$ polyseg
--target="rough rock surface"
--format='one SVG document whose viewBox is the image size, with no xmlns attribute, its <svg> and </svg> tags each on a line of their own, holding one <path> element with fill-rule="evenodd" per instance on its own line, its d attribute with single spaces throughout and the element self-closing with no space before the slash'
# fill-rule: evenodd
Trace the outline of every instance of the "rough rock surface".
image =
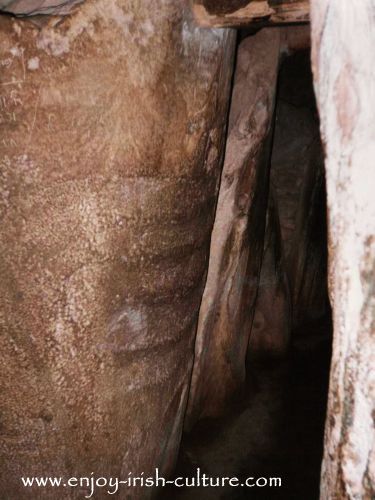
<svg viewBox="0 0 375 500">
<path fill-rule="evenodd" d="M 29 22 L 5 16 L 0 19 L 1 82 L 0 259 L 0 330 L 0 413 L 0 489 L 2 498 L 61 498 L 61 490 L 22 490 L 20 476 L 79 476 L 93 473 L 105 476 L 127 477 L 128 472 L 151 474 L 157 465 L 164 474 L 171 470 L 178 446 L 191 373 L 197 317 L 208 260 L 209 241 L 217 196 L 233 53 L 234 33 L 224 30 L 201 30 L 191 24 L 188 3 L 181 0 L 91 0 L 57 25 L 51 22 L 39 30 Z M 144 498 L 149 492 L 132 490 L 132 498 Z M 70 498 L 83 495 L 74 488 Z"/>
<path fill-rule="evenodd" d="M 249 355 L 280 355 L 285 353 L 288 349 L 291 331 L 291 299 L 287 274 L 276 199 L 271 188 L 269 197 L 263 257 L 258 290 L 255 307 L 255 311 L 249 344 Z"/>
<path fill-rule="evenodd" d="M 271 128 L 278 69 L 280 33 L 278 29 L 262 31 L 244 40 L 239 48 L 229 123 L 229 133 L 214 226 L 212 235 L 208 276 L 200 312 L 191 392 L 189 402 L 187 424 L 188 428 L 198 417 L 218 415 L 223 409 L 226 401 L 232 397 L 245 378 L 245 360 L 258 284 L 263 247 L 268 191 L 269 169 L 269 137 Z"/>
<path fill-rule="evenodd" d="M 19 16 L 27 16 L 44 14 L 53 15 L 59 15 L 68 14 L 74 6 L 83 2 L 85 0 L 0 0 L 0 10 Z"/>
<path fill-rule="evenodd" d="M 233 27 L 238 28 L 252 26 L 258 26 L 274 24 L 278 25 L 283 24 L 305 23 L 309 21 L 309 11 L 310 9 L 309 0 L 192 0 L 191 2 L 195 17 L 199 25 L 209 27 Z"/>
<path fill-rule="evenodd" d="M 329 288 L 334 316 L 334 336 L 322 477 L 321 499 L 369 500 L 375 498 L 375 431 L 374 427 L 375 405 L 375 325 L 374 321 L 375 303 L 374 283 L 375 261 L 375 199 L 374 195 L 375 121 L 375 62 L 374 58 L 375 36 L 374 16 L 375 8 L 373 0 L 354 2 L 338 0 L 316 0 L 312 5 L 313 70 L 323 138 L 325 146 L 329 225 Z"/>
</svg>

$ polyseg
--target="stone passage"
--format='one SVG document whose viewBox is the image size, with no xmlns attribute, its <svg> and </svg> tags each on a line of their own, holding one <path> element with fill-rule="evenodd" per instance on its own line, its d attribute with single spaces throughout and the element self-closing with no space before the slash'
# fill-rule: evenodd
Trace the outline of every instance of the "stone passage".
<svg viewBox="0 0 375 500">
<path fill-rule="evenodd" d="M 247 37 L 239 44 L 229 122 L 229 130 L 215 221 L 211 241 L 208 275 L 199 315 L 193 375 L 186 424 L 187 429 L 199 418 L 221 415 L 229 402 L 243 386 L 246 376 L 246 358 L 250 341 L 250 351 L 265 352 L 281 355 L 287 352 L 293 325 L 296 332 L 300 324 L 321 318 L 329 312 L 327 288 L 327 253 L 324 168 L 319 126 L 311 73 L 309 49 L 296 50 L 309 43 L 308 33 L 299 30 L 273 28 Z"/>
<path fill-rule="evenodd" d="M 279 443 L 286 443 L 282 472 L 298 457 L 299 442 L 312 449 L 309 484 L 316 500 L 322 445 L 330 340 L 329 322 L 332 305 L 334 333 L 321 488 L 321 500 L 373 500 L 375 479 L 375 367 L 374 324 L 375 198 L 373 193 L 375 144 L 374 1 L 295 0 L 0 0 L 0 489 L 0 499 L 61 499 L 61 490 L 23 489 L 20 476 L 86 476 L 91 473 L 120 478 L 129 474 L 173 474 L 183 431 L 219 419 L 228 424 L 224 437 L 235 436 L 228 449 L 240 448 L 236 465 L 268 463 Z M 140 486 L 119 495 L 142 500 L 158 493 Z M 307 498 L 301 482 L 285 488 L 285 498 Z M 284 442 L 277 430 L 291 424 L 294 431 Z M 303 408 L 320 415 L 316 429 Z M 82 498 L 81 490 L 71 489 L 68 498 Z M 246 442 L 251 444 L 252 461 L 246 462 Z M 292 469 L 298 478 L 303 472 L 298 464 Z M 306 440 L 305 423 L 314 439 Z"/>
</svg>

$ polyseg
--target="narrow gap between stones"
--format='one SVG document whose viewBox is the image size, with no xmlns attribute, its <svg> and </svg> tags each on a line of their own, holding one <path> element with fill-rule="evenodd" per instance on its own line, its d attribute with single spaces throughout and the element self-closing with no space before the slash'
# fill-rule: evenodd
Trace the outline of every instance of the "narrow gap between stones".
<svg viewBox="0 0 375 500">
<path fill-rule="evenodd" d="M 210 477 L 238 477 L 241 481 L 249 477 L 282 477 L 282 488 L 175 488 L 163 494 L 163 498 L 186 499 L 261 499 L 265 498 L 318 500 L 319 488 L 332 336 L 331 312 L 327 292 L 327 253 L 326 201 L 323 154 L 319 136 L 319 122 L 314 95 L 310 63 L 310 49 L 292 51 L 282 59 L 279 70 L 268 190 L 268 204 L 264 235 L 264 248 L 246 362 L 246 384 L 226 409 L 223 415 L 216 418 L 200 418 L 183 436 L 175 476 L 194 477 L 198 468 Z"/>
</svg>

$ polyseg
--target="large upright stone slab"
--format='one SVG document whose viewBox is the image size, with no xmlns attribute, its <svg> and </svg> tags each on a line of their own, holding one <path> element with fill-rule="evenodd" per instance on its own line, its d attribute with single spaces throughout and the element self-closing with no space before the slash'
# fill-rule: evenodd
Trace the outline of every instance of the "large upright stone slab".
<svg viewBox="0 0 375 500">
<path fill-rule="evenodd" d="M 0 489 L 2 498 L 62 498 L 60 489 L 22 489 L 20 476 L 83 476 L 93 473 L 108 477 L 127 477 L 128 472 L 152 474 L 156 466 L 167 475 L 176 458 L 191 374 L 197 316 L 203 288 L 221 164 L 235 35 L 230 31 L 201 30 L 193 25 L 188 3 L 183 0 L 91 0 L 65 19 L 52 18 L 40 29 L 30 22 L 5 16 L 0 18 L 1 83 L 0 248 L 0 377 L 1 395 L 0 460 Z M 151 489 L 131 489 L 131 498 L 147 498 Z M 83 494 L 72 488 L 70 499 Z"/>
<path fill-rule="evenodd" d="M 245 361 L 258 285 L 263 247 L 268 194 L 269 166 L 269 141 L 273 115 L 279 57 L 280 33 L 277 29 L 261 31 L 257 34 L 244 40 L 239 47 L 229 122 L 229 132 L 216 216 L 212 235 L 208 276 L 200 311 L 191 394 L 189 400 L 187 427 L 191 425 L 198 417 L 215 416 L 221 413 L 245 379 Z"/>
<path fill-rule="evenodd" d="M 321 499 L 371 500 L 375 495 L 375 431 L 374 427 L 375 407 L 375 302 L 374 283 L 375 261 L 375 198 L 374 194 L 375 176 L 374 162 L 375 154 L 375 26 L 374 22 L 375 6 L 372 0 L 356 2 L 337 0 L 315 0 L 312 4 L 313 67 L 318 105 L 320 112 L 322 137 L 325 145 L 329 224 L 329 285 L 334 321 L 334 335 L 322 478 Z"/>
</svg>

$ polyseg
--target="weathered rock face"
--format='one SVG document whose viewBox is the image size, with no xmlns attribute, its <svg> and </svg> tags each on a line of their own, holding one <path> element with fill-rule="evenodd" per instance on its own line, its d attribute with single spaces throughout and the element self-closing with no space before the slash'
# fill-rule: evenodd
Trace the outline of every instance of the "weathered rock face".
<svg viewBox="0 0 375 500">
<path fill-rule="evenodd" d="M 192 0 L 191 4 L 197 21 L 200 25 L 210 27 L 240 27 L 249 25 L 253 26 L 288 23 L 301 23 L 309 20 L 309 0 L 203 0 Z"/>
<path fill-rule="evenodd" d="M 276 356 L 283 354 L 287 351 L 291 332 L 291 300 L 281 235 L 279 216 L 275 196 L 271 188 L 269 197 L 263 257 L 259 283 L 249 345 L 249 354 Z"/>
<path fill-rule="evenodd" d="M 324 166 L 319 135 L 319 124 L 313 90 L 310 66 L 310 55 L 308 50 L 296 53 L 285 60 L 280 71 L 274 143 L 272 155 L 271 180 L 276 196 L 278 205 L 282 238 L 292 299 L 294 325 L 298 326 L 301 320 L 307 321 L 323 315 L 326 311 L 327 300 L 326 271 L 327 254 L 326 245 L 326 223 Z"/>
<path fill-rule="evenodd" d="M 187 425 L 191 425 L 198 417 L 217 415 L 245 378 L 245 360 L 258 284 L 263 245 L 268 193 L 269 165 L 269 145 L 267 139 L 270 135 L 278 70 L 280 30 L 266 30 L 244 40 L 239 48 L 229 123 L 229 134 L 214 227 L 212 235 L 208 276 L 200 312 L 191 393 L 189 401 Z"/>
<path fill-rule="evenodd" d="M 42 14 L 55 15 L 61 15 L 69 13 L 74 6 L 79 4 L 86 0 L 0 0 L 0 10 L 19 16 L 26 16 Z"/>
<path fill-rule="evenodd" d="M 375 261 L 375 208 L 374 185 L 375 129 L 375 95 L 374 90 L 375 72 L 374 55 L 375 39 L 374 18 L 375 10 L 373 1 L 345 2 L 345 9 L 341 0 L 316 0 L 312 5 L 313 68 L 323 138 L 325 145 L 329 224 L 329 286 L 334 315 L 334 336 L 325 442 L 325 452 L 322 470 L 321 499 L 373 499 L 375 494 L 375 369 L 374 313 L 375 309 L 374 279 Z"/>
<path fill-rule="evenodd" d="M 157 465 L 166 474 L 174 462 L 180 435 L 192 366 L 194 336 L 205 273 L 218 184 L 231 73 L 234 38 L 232 32 L 196 29 L 191 23 L 187 1 L 94 0 L 83 4 L 76 13 L 55 26 L 53 20 L 40 31 L 27 22 L 5 17 L 0 19 L 1 73 L 1 196 L 0 263 L 1 325 L 0 352 L 1 417 L 0 440 L 1 467 L 0 486 L 2 498 L 25 498 L 19 476 L 36 475 L 81 476 L 94 472 L 104 476 L 124 476 L 142 471 L 149 475 Z M 50 492 L 40 489 L 34 495 L 61 499 L 61 491 Z M 132 498 L 145 498 L 146 493 L 132 490 Z"/>
</svg>

